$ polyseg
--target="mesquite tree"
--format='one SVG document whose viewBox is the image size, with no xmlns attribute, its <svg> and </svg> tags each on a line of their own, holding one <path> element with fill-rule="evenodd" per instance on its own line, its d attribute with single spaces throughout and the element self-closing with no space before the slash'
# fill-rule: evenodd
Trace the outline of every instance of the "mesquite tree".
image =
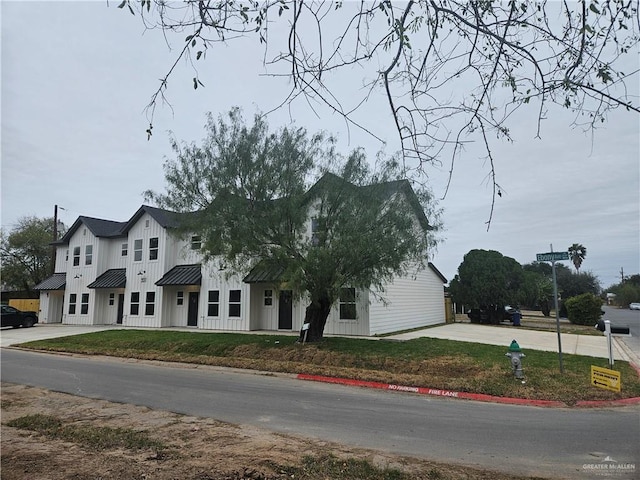
<svg viewBox="0 0 640 480">
<path fill-rule="evenodd" d="M 202 238 L 201 250 L 207 259 L 215 259 L 225 266 L 226 273 L 242 276 L 255 269 L 271 273 L 275 287 L 290 290 L 307 303 L 305 322 L 309 324 L 308 341 L 321 340 L 329 312 L 344 288 L 367 289 L 382 293 L 384 284 L 394 277 L 427 266 L 430 249 L 435 246 L 439 223 L 439 210 L 428 189 L 399 177 L 398 163 L 391 159 L 379 162 L 379 168 L 372 170 L 362 151 L 356 150 L 344 159 L 336 153 L 332 139 L 319 134 L 309 136 L 303 128 L 283 128 L 271 134 L 264 119 L 256 114 L 253 125 L 246 126 L 239 110 L 234 108 L 227 117 L 209 118 L 206 137 L 201 145 L 173 143 L 176 158 L 167 160 L 164 165 L 167 188 L 165 193 L 147 192 L 147 197 L 163 207 L 187 213 L 180 228 L 186 235 L 197 234 Z"/>
</svg>

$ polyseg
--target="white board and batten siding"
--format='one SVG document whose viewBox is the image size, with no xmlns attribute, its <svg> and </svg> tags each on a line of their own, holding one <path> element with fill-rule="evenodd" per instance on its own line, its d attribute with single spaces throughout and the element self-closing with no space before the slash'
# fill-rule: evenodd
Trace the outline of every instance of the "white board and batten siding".
<svg viewBox="0 0 640 480">
<path fill-rule="evenodd" d="M 373 298 L 369 308 L 370 330 L 369 335 L 382 334 L 444 323 L 445 319 L 444 300 L 444 289 L 442 280 L 432 269 L 427 267 L 416 274 L 396 278 L 387 286 L 383 296 L 386 300 L 386 306 L 381 300 Z"/>
<path fill-rule="evenodd" d="M 340 319 L 340 306 L 338 301 L 332 306 L 325 327 L 324 333 L 332 335 L 359 336 L 369 336 L 369 295 L 367 291 L 356 290 L 356 319 Z"/>
<path fill-rule="evenodd" d="M 123 325 L 128 326 L 157 328 L 162 326 L 163 289 L 155 284 L 166 272 L 166 255 L 168 236 L 166 230 L 149 215 L 145 213 L 128 232 L 128 251 L 126 269 L 126 291 L 124 309 Z M 155 292 L 154 315 L 145 315 L 146 297 L 148 292 Z M 139 310 L 137 315 L 131 315 L 131 295 L 134 291 L 139 293 Z M 150 238 L 158 238 L 158 252 L 157 259 L 150 260 Z M 135 240 L 142 240 L 142 260 L 135 261 Z"/>
<path fill-rule="evenodd" d="M 87 286 L 95 280 L 98 271 L 97 267 L 101 244 L 100 239 L 94 236 L 86 225 L 81 225 L 69 240 L 69 255 L 66 270 L 66 285 L 64 303 L 64 311 L 61 323 L 75 325 L 94 325 L 95 299 L 95 292 Z M 87 313 L 82 313 L 82 296 L 88 294 L 88 304 Z M 78 246 L 80 250 L 79 265 L 74 265 L 74 250 Z M 71 301 L 70 303 L 71 294 L 76 294 L 75 313 L 70 311 Z M 92 249 L 91 258 L 91 264 L 87 265 L 87 248 L 90 244 Z"/>
</svg>

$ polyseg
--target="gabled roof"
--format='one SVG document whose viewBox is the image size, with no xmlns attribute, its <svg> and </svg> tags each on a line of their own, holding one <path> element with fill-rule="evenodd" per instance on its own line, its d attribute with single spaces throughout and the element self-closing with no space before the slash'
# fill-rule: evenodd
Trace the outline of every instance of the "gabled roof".
<svg viewBox="0 0 640 480">
<path fill-rule="evenodd" d="M 142 205 L 138 210 L 125 225 L 122 230 L 123 235 L 129 231 L 145 213 L 150 215 L 158 224 L 164 228 L 175 228 L 179 226 L 181 216 L 187 215 L 146 205 Z"/>
<path fill-rule="evenodd" d="M 174 267 L 170 270 L 159 280 L 155 284 L 159 286 L 178 286 L 197 285 L 201 285 L 201 281 L 202 277 L 200 264 L 194 264 L 192 265 L 179 265 Z"/>
<path fill-rule="evenodd" d="M 52 276 L 35 285 L 34 290 L 64 290 L 66 285 L 66 273 L 54 273 Z"/>
<path fill-rule="evenodd" d="M 363 186 L 359 186 L 351 183 L 339 176 L 332 173 L 325 173 L 316 183 L 309 188 L 305 195 L 305 202 L 308 202 L 319 195 L 321 192 L 338 188 L 345 189 L 355 192 L 363 192 L 381 201 L 389 198 L 398 193 L 404 194 L 422 226 L 427 230 L 432 229 L 421 205 L 409 181 L 406 179 L 383 182 Z"/>
<path fill-rule="evenodd" d="M 124 288 L 126 284 L 126 269 L 122 268 L 117 269 L 110 269 L 106 271 L 102 274 L 93 282 L 88 285 L 88 288 L 94 289 L 103 288 Z"/>
<path fill-rule="evenodd" d="M 84 216 L 80 216 L 69 229 L 62 238 L 55 242 L 52 242 L 52 245 L 61 245 L 68 244 L 71 238 L 79 228 L 83 225 L 87 227 L 95 237 L 100 237 L 115 238 L 123 235 L 122 230 L 126 224 L 125 222 L 120 222 Z"/>
</svg>

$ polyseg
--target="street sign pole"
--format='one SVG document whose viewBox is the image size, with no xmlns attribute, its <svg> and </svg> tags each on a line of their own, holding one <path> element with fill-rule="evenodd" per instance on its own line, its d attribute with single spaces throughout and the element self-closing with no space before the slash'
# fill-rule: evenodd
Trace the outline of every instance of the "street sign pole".
<svg viewBox="0 0 640 480">
<path fill-rule="evenodd" d="M 556 321 L 558 344 L 559 360 L 560 372 L 564 374 L 562 352 L 561 339 L 559 315 L 557 285 L 555 263 L 555 257 L 556 256 L 552 255 L 552 270 L 554 293 L 554 301 Z M 553 247 L 551 243 L 550 246 L 551 252 L 553 255 Z"/>
<path fill-rule="evenodd" d="M 552 264 L 553 288 L 554 292 L 554 303 L 556 318 L 556 325 L 558 341 L 559 362 L 560 366 L 560 372 L 564 374 L 562 352 L 560 328 L 559 315 L 558 298 L 555 262 L 559 260 L 568 260 L 569 258 L 568 252 L 554 252 L 552 244 L 550 244 L 551 252 L 545 253 L 540 253 L 536 255 L 536 260 L 539 262 L 545 262 L 550 261 Z"/>
</svg>

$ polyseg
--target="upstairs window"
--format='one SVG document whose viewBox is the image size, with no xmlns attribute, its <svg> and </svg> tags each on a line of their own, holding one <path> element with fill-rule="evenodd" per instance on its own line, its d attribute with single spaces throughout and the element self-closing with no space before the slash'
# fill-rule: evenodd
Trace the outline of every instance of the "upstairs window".
<svg viewBox="0 0 640 480">
<path fill-rule="evenodd" d="M 229 290 L 229 317 L 241 317 L 241 290 Z"/>
<path fill-rule="evenodd" d="M 134 241 L 134 261 L 142 261 L 143 247 L 143 240 L 141 239 L 137 239 L 135 240 Z"/>
<path fill-rule="evenodd" d="M 79 266 L 80 264 L 80 256 L 81 250 L 79 246 L 73 248 L 73 266 Z"/>
<path fill-rule="evenodd" d="M 193 235 L 191 238 L 191 250 L 200 250 L 201 248 L 201 244 L 202 244 L 200 235 Z"/>
<path fill-rule="evenodd" d="M 342 288 L 340 291 L 340 299 L 339 303 L 340 319 L 343 320 L 356 320 L 356 299 L 355 288 Z"/>
<path fill-rule="evenodd" d="M 69 249 L 66 249 L 65 262 L 68 262 L 69 256 Z"/>
<path fill-rule="evenodd" d="M 85 248 L 85 265 L 91 265 L 92 263 L 92 254 L 93 248 L 92 250 L 92 245 L 86 245 Z"/>
<path fill-rule="evenodd" d="M 128 255 L 128 243 L 123 243 L 121 247 L 121 256 L 123 256 L 123 257 Z"/>
<path fill-rule="evenodd" d="M 149 260 L 157 260 L 158 258 L 158 246 L 159 242 L 158 237 L 152 237 L 154 238 L 150 238 L 149 249 Z"/>
</svg>

